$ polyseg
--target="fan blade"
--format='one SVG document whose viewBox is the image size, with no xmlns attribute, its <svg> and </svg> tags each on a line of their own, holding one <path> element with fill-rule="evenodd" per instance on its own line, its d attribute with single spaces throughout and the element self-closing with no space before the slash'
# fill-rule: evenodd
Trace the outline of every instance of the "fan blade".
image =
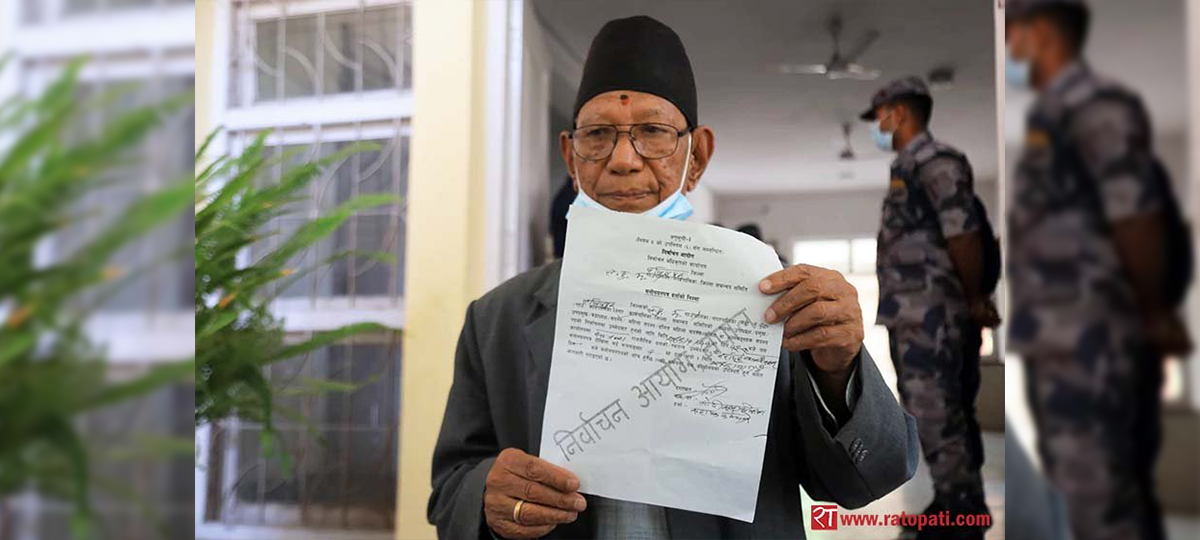
<svg viewBox="0 0 1200 540">
<path fill-rule="evenodd" d="M 855 61 L 868 50 L 873 43 L 880 37 L 881 33 L 877 30 L 869 30 L 862 38 L 855 47 L 851 48 L 841 59 L 849 64 Z"/>
<path fill-rule="evenodd" d="M 828 73 L 827 65 L 822 64 L 778 64 L 777 69 L 780 73 L 789 74 L 813 74 L 820 75 Z"/>
<path fill-rule="evenodd" d="M 869 69 L 859 64 L 850 64 L 841 72 L 844 74 L 844 78 L 850 78 L 860 80 L 873 80 L 879 77 L 881 74 L 880 70 L 874 69 Z"/>
</svg>

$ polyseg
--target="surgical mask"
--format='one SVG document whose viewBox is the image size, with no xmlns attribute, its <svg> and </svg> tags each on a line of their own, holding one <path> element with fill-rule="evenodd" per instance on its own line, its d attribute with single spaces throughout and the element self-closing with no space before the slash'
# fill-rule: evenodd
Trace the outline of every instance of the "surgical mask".
<svg viewBox="0 0 1200 540">
<path fill-rule="evenodd" d="M 1018 60 L 1013 58 L 1010 52 L 1006 51 L 1005 60 L 1005 77 L 1008 85 L 1016 89 L 1028 89 L 1031 85 L 1031 79 L 1032 65 L 1029 60 Z"/>
<path fill-rule="evenodd" d="M 682 191 L 687 179 L 690 165 L 692 142 L 692 136 L 689 132 L 688 137 L 689 141 L 685 165 L 679 187 L 677 191 L 654 207 L 640 214 L 644 215 L 668 219 L 685 220 L 693 214 L 694 209 L 684 195 Z M 585 207 L 613 211 L 589 197 L 580 184 L 576 198 L 572 203 Z M 575 178 L 579 177 L 576 163 Z"/>
<path fill-rule="evenodd" d="M 894 135 L 894 131 L 890 131 L 886 132 L 882 131 L 881 126 L 883 119 L 880 120 L 871 124 L 871 133 L 877 147 L 883 151 L 890 152 L 894 150 L 893 143 Z"/>
</svg>

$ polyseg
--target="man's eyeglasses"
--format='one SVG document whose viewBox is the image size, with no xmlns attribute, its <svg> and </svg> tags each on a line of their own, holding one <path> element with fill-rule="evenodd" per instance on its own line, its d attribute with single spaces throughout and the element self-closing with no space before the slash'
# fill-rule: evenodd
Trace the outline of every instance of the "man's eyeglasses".
<svg viewBox="0 0 1200 540">
<path fill-rule="evenodd" d="M 575 154 L 586 160 L 593 161 L 607 159 L 614 151 L 619 135 L 623 133 L 628 134 L 636 152 L 645 159 L 661 159 L 672 155 L 676 152 L 680 136 L 689 132 L 690 129 L 679 130 L 670 124 L 652 123 L 633 124 L 626 130 L 620 130 L 614 125 L 597 124 L 579 127 L 570 134 Z"/>
</svg>

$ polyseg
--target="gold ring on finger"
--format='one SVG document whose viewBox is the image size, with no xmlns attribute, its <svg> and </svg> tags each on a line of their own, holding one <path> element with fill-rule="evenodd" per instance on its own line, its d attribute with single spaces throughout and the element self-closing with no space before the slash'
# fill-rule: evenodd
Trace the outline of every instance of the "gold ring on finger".
<svg viewBox="0 0 1200 540">
<path fill-rule="evenodd" d="M 525 500 L 517 500 L 513 510 L 513 521 L 518 524 L 522 524 L 521 519 L 521 513 Z"/>
</svg>

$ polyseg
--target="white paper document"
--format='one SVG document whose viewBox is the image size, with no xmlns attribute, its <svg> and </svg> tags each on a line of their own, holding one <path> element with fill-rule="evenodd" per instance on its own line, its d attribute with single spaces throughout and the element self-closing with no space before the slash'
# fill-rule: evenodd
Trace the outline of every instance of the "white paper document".
<svg viewBox="0 0 1200 540">
<path fill-rule="evenodd" d="M 553 352 L 539 457 L 577 473 L 584 493 L 723 516 L 753 522 L 783 331 L 782 324 L 766 325 L 761 317 L 776 297 L 761 294 L 756 287 L 762 278 L 782 268 L 773 249 L 745 234 L 713 226 L 571 206 L 566 247 L 560 281 Z"/>
</svg>

